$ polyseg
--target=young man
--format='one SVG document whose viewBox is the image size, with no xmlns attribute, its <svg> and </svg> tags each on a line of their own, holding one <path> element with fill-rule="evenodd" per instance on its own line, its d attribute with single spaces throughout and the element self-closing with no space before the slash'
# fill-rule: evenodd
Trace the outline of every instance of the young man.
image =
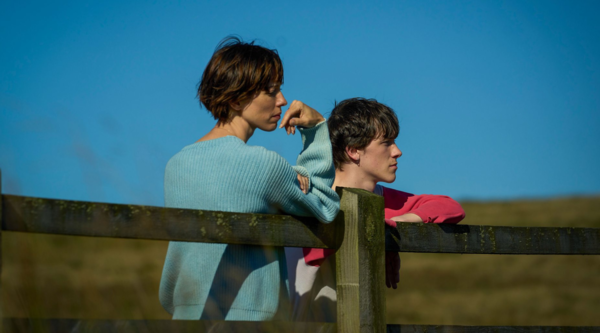
<svg viewBox="0 0 600 333">
<path fill-rule="evenodd" d="M 396 222 L 459 223 L 465 216 L 464 209 L 451 197 L 436 195 L 415 195 L 381 186 L 378 182 L 392 183 L 396 179 L 397 159 L 403 154 L 394 142 L 399 132 L 398 120 L 393 110 L 387 106 L 372 99 L 352 98 L 343 101 L 336 105 L 328 120 L 336 174 L 333 186 L 359 188 L 384 196 L 385 222 L 389 227 L 396 227 Z M 331 256 L 335 251 L 320 249 L 304 248 L 301 254 L 299 250 L 286 250 L 294 311 L 292 317 L 297 320 L 335 321 L 335 264 Z M 386 285 L 395 289 L 399 280 L 400 259 L 397 252 L 387 252 L 386 257 Z"/>
</svg>

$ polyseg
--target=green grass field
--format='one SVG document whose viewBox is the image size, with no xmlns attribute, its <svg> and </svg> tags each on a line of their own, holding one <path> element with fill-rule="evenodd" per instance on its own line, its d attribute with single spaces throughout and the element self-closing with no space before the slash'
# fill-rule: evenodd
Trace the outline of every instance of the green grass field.
<svg viewBox="0 0 600 333">
<path fill-rule="evenodd" d="M 387 292 L 387 323 L 457 325 L 600 325 L 600 256 L 515 256 L 493 255 L 420 254 L 402 253 L 401 287 Z M 158 288 L 162 266 L 167 246 L 166 242 L 40 235 L 4 232 L 2 236 L 2 315 L 6 317 L 27 317 L 109 319 L 166 319 L 170 317 L 158 303 Z M 467 214 L 464 224 L 504 225 L 509 226 L 567 226 L 600 228 L 600 197 L 506 202 L 462 202 Z"/>
</svg>

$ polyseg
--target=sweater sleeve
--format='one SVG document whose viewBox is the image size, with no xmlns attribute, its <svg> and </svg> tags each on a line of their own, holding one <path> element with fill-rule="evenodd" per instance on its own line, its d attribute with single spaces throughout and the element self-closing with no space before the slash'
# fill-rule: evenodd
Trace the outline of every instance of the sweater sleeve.
<svg viewBox="0 0 600 333">
<path fill-rule="evenodd" d="M 299 129 L 303 142 L 303 149 L 297 160 L 298 167 L 293 167 L 278 155 L 276 162 L 270 164 L 266 179 L 269 190 L 269 200 L 273 206 L 289 214 L 304 216 L 313 216 L 322 222 L 327 223 L 332 222 L 339 210 L 339 198 L 336 192 L 331 189 L 335 175 L 331 146 L 326 122 L 322 122 L 313 128 Z M 297 172 L 307 175 L 310 180 L 309 193 L 305 194 L 301 191 L 297 179 Z"/>
<path fill-rule="evenodd" d="M 465 217 L 465 213 L 460 204 L 453 199 L 447 196 L 437 195 L 416 195 L 383 187 L 383 194 L 385 202 L 385 218 L 390 219 L 394 217 L 409 213 L 415 214 L 421 218 L 424 223 L 458 223 Z"/>
</svg>

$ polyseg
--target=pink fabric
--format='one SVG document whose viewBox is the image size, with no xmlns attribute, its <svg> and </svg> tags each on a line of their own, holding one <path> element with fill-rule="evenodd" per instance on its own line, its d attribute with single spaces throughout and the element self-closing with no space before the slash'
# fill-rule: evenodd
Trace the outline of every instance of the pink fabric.
<svg viewBox="0 0 600 333">
<path fill-rule="evenodd" d="M 387 219 L 409 213 L 417 214 L 422 219 L 424 223 L 458 223 L 465 217 L 465 213 L 460 204 L 450 197 L 441 195 L 416 195 L 383 187 L 383 193 L 385 209 L 385 218 Z"/>
<path fill-rule="evenodd" d="M 424 223 L 458 223 L 465 217 L 465 213 L 460 204 L 450 197 L 441 195 L 416 195 L 383 187 L 383 192 L 385 212 L 385 223 L 391 227 L 396 227 L 396 222 L 390 219 L 404 214 L 411 213 L 416 214 L 422 219 Z M 303 252 L 305 261 L 308 265 L 319 266 L 325 258 L 335 253 L 335 251 L 330 249 L 307 248 L 303 248 Z"/>
</svg>

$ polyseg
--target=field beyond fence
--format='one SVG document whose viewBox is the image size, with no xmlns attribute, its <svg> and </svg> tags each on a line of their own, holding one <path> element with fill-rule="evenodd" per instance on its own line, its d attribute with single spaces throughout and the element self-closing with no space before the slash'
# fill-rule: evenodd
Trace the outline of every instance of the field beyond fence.
<svg viewBox="0 0 600 333">
<path fill-rule="evenodd" d="M 481 255 L 401 253 L 402 263 L 400 288 L 396 290 L 387 290 L 387 323 L 450 325 L 526 325 L 600 326 L 600 256 Z M 2 289 L 3 317 L 115 319 L 167 319 L 171 317 L 158 304 L 158 286 L 167 245 L 166 241 L 133 240 L 18 233 L 3 233 L 2 242 Z M 587 227 L 600 228 L 600 196 L 546 200 L 536 200 L 505 202 L 462 202 L 468 216 L 463 223 L 473 225 L 533 226 L 558 227 Z"/>
</svg>

